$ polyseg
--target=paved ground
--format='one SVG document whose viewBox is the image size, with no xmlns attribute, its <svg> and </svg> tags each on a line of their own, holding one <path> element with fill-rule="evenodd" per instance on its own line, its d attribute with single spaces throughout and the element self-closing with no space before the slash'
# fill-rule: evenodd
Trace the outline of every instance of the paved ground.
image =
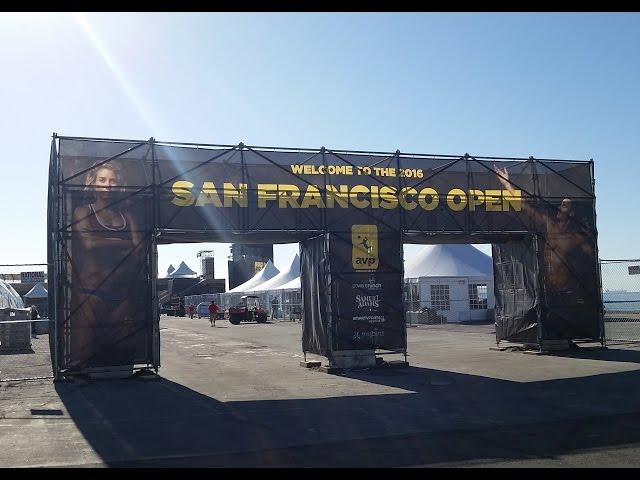
<svg viewBox="0 0 640 480">
<path fill-rule="evenodd" d="M 42 378 L 52 377 L 52 371 L 49 341 L 49 335 L 32 335 L 31 344 L 31 349 L 26 352 L 18 354 L 12 353 L 0 353 L 0 381 L 5 381 L 13 379 L 20 379 L 37 377 Z"/>
<path fill-rule="evenodd" d="M 301 328 L 299 323 L 246 324 L 235 327 L 223 321 L 212 329 L 205 319 L 161 318 L 162 364 L 159 380 L 102 380 L 83 385 L 53 382 L 49 379 L 0 382 L 0 466 L 301 466 L 312 467 L 335 466 L 380 467 L 417 466 L 640 466 L 640 350 L 611 348 L 605 351 L 578 351 L 560 357 L 489 350 L 495 339 L 492 326 L 437 325 L 408 328 L 410 368 L 372 370 L 335 376 L 299 367 Z M 0 355 L 0 371 L 18 367 L 17 360 Z M 34 365 L 35 377 L 47 368 Z"/>
</svg>

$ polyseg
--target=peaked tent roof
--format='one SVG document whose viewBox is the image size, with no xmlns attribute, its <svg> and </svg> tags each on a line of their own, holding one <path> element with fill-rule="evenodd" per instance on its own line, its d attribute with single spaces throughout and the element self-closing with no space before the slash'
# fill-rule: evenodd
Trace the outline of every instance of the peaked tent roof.
<svg viewBox="0 0 640 480">
<path fill-rule="evenodd" d="M 24 308 L 24 304 L 22 299 L 12 286 L 4 280 L 0 279 L 0 308 Z"/>
<path fill-rule="evenodd" d="M 43 298 L 48 298 L 48 292 L 44 286 L 43 282 L 38 282 L 23 296 L 26 298 L 34 299 Z"/>
<path fill-rule="evenodd" d="M 175 270 L 175 266 L 174 268 L 172 264 L 170 264 L 167 270 L 167 276 L 171 275 Z"/>
<path fill-rule="evenodd" d="M 449 244 L 447 245 L 427 245 L 418 252 L 416 256 L 405 264 L 405 278 L 434 277 L 464 277 L 493 276 L 492 258 L 471 245 L 459 244 Z"/>
<path fill-rule="evenodd" d="M 300 289 L 301 287 L 301 283 L 300 276 L 298 276 L 298 277 L 285 284 L 279 286 L 278 288 L 279 290 L 296 289 Z"/>
<path fill-rule="evenodd" d="M 252 278 L 230 290 L 227 291 L 227 293 L 237 293 L 253 291 L 256 287 L 268 280 L 274 277 L 280 273 L 278 269 L 274 266 L 271 260 L 269 260 L 262 270 L 255 274 Z"/>
<path fill-rule="evenodd" d="M 179 277 L 177 278 L 184 277 L 190 277 L 197 276 L 197 273 L 189 268 L 184 261 L 182 261 L 177 269 L 167 276 L 174 278 Z"/>
<path fill-rule="evenodd" d="M 280 289 L 282 285 L 286 284 L 300 276 L 300 262 L 299 255 L 296 254 L 288 268 L 282 271 L 277 275 L 254 288 L 254 291 L 260 291 Z"/>
</svg>

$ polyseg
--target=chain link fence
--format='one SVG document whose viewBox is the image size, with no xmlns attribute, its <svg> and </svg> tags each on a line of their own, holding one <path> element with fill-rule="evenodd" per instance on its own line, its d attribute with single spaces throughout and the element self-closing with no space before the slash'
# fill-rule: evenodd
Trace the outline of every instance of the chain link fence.
<svg viewBox="0 0 640 480">
<path fill-rule="evenodd" d="M 640 259 L 630 260 L 605 260 L 600 260 L 602 283 L 602 291 L 604 310 L 605 332 L 605 338 L 608 343 L 640 343 Z"/>
<path fill-rule="evenodd" d="M 282 291 L 240 293 L 232 295 L 223 293 L 194 295 L 184 297 L 184 306 L 193 305 L 196 307 L 195 315 L 199 317 L 208 317 L 208 306 L 211 301 L 215 301 L 219 308 L 221 313 L 225 312 L 231 307 L 241 305 L 241 299 L 243 295 L 254 295 L 258 297 L 258 305 L 265 310 L 267 316 L 270 320 L 291 321 L 296 321 L 300 322 L 302 318 L 302 311 L 301 294 L 299 290 L 286 290 Z"/>
</svg>

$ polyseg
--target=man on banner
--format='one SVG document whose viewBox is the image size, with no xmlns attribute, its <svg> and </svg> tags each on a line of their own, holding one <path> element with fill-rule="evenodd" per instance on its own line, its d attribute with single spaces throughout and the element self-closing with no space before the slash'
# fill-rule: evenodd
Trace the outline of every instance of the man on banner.
<svg viewBox="0 0 640 480">
<path fill-rule="evenodd" d="M 591 267 L 595 265 L 593 241 L 593 234 L 588 227 L 577 219 L 572 199 L 564 198 L 557 209 L 541 210 L 526 201 L 522 202 L 523 210 L 532 220 L 537 231 L 544 232 L 543 249 L 545 287 L 550 299 L 558 300 L 561 305 L 570 305 L 583 304 L 588 293 L 583 284 L 589 285 L 590 278 L 594 277 L 595 273 Z M 510 181 L 509 173 L 507 169 L 496 168 L 497 177 L 505 189 L 513 193 L 514 188 Z"/>
</svg>

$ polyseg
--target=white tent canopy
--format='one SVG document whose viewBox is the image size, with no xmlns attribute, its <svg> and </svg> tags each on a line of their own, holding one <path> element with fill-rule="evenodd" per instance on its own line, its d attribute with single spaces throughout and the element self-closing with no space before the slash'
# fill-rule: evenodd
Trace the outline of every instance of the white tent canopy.
<svg viewBox="0 0 640 480">
<path fill-rule="evenodd" d="M 278 287 L 279 290 L 298 289 L 302 288 L 301 287 L 301 283 L 300 276 L 297 277 L 289 282 Z"/>
<path fill-rule="evenodd" d="M 41 299 L 48 298 L 48 292 L 44 286 L 43 282 L 37 282 L 29 292 L 24 295 L 25 298 L 34 299 Z"/>
<path fill-rule="evenodd" d="M 24 308 L 24 304 L 22 299 L 12 286 L 8 283 L 1 279 L 0 280 L 0 308 Z"/>
<path fill-rule="evenodd" d="M 166 276 L 174 278 L 192 278 L 198 275 L 197 273 L 189 268 L 183 260 L 177 269 L 171 273 Z"/>
<path fill-rule="evenodd" d="M 444 245 L 427 245 L 417 253 L 415 257 L 405 264 L 405 278 L 436 277 L 484 277 L 493 275 L 491 257 L 485 254 L 473 246 L 464 244 L 448 244 Z"/>
<path fill-rule="evenodd" d="M 228 291 L 227 293 L 234 293 L 249 292 L 254 290 L 260 285 L 266 281 L 271 279 L 280 273 L 278 269 L 274 265 L 270 259 L 263 268 L 250 279 L 243 283 Z"/>
<path fill-rule="evenodd" d="M 300 277 L 300 262 L 299 255 L 296 254 L 288 268 L 282 271 L 272 278 L 259 285 L 252 290 L 257 291 L 278 290 L 283 288 L 284 285 Z"/>
</svg>

